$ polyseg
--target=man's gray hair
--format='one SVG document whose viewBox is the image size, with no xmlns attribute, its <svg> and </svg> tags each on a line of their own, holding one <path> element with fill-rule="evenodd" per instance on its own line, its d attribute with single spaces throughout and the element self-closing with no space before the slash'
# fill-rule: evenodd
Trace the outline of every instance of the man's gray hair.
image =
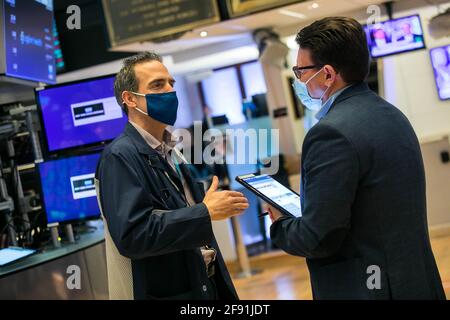
<svg viewBox="0 0 450 320">
<path fill-rule="evenodd" d="M 157 61 L 162 62 L 162 57 L 156 53 L 152 52 L 142 52 L 127 58 L 123 61 L 123 65 L 121 69 L 115 78 L 114 87 L 114 91 L 115 97 L 119 105 L 123 108 L 124 112 L 128 115 L 128 109 L 122 98 L 122 91 L 132 91 L 137 92 L 139 84 L 135 73 L 134 66 L 138 64 L 150 61 Z"/>
</svg>

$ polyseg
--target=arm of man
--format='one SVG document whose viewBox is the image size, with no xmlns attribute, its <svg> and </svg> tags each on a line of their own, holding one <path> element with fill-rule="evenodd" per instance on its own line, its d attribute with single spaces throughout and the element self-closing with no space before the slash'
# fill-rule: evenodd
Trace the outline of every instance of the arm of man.
<svg viewBox="0 0 450 320">
<path fill-rule="evenodd" d="M 359 160 L 356 151 L 349 141 L 337 130 L 329 126 L 320 123 L 313 127 L 305 140 L 304 153 L 304 191 L 305 195 L 301 218 L 278 217 L 271 227 L 271 238 L 277 246 L 290 254 L 310 258 L 324 258 L 332 255 L 341 247 L 350 227 L 351 209 L 359 179 Z"/>
<path fill-rule="evenodd" d="M 121 154 L 110 154 L 103 160 L 103 164 L 99 167 L 98 176 L 100 184 L 101 203 L 111 236 L 120 253 L 124 256 L 134 259 L 138 259 L 150 256 L 161 255 L 180 250 L 196 248 L 210 243 L 213 237 L 210 214 L 204 202 L 193 206 L 169 211 L 156 211 L 142 179 Z"/>
</svg>

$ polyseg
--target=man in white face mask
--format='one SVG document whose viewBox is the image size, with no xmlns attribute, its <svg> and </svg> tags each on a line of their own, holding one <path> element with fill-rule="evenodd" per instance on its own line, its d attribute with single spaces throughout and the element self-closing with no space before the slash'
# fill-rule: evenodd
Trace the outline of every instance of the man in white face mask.
<svg viewBox="0 0 450 320">
<path fill-rule="evenodd" d="M 290 254 L 305 257 L 310 271 L 314 299 L 446 299 L 431 248 L 427 229 L 425 183 L 425 174 L 418 140 L 407 118 L 396 108 L 371 91 L 365 82 L 369 69 L 369 53 L 363 28 L 355 19 L 341 17 L 330 17 L 315 22 L 298 33 L 296 40 L 299 45 L 297 64 L 293 69 L 297 79 L 293 86 L 298 96 L 307 108 L 318 111 L 316 115 L 318 122 L 308 132 L 303 143 L 301 167 L 301 185 L 300 192 L 302 216 L 297 218 L 284 215 L 273 208 L 268 209 L 273 223 L 271 227 L 271 238 L 275 245 Z"/>
</svg>

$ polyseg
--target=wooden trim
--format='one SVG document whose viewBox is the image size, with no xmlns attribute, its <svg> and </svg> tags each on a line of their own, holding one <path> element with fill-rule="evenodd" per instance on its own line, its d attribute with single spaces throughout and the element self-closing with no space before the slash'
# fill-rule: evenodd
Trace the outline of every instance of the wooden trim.
<svg viewBox="0 0 450 320">
<path fill-rule="evenodd" d="M 450 223 L 446 223 L 448 224 L 442 224 L 434 226 L 429 227 L 429 233 L 431 238 L 436 238 L 440 237 L 449 236 L 450 234 Z"/>
</svg>

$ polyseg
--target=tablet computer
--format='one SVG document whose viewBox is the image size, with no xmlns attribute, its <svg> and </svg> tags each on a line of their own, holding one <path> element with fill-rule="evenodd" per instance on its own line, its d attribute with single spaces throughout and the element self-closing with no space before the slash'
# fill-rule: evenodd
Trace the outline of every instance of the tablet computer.
<svg viewBox="0 0 450 320">
<path fill-rule="evenodd" d="M 29 256 L 37 252 L 37 250 L 31 249 L 26 249 L 18 247 L 10 247 L 8 248 L 0 249 L 0 267 L 2 267 L 11 263 L 12 263 Z"/>
<path fill-rule="evenodd" d="M 237 176 L 235 180 L 251 191 L 263 200 L 284 214 L 296 217 L 301 217 L 302 214 L 301 209 L 300 195 L 294 191 L 278 182 L 274 178 L 269 175 L 261 175 L 247 174 L 249 175 Z"/>
</svg>

